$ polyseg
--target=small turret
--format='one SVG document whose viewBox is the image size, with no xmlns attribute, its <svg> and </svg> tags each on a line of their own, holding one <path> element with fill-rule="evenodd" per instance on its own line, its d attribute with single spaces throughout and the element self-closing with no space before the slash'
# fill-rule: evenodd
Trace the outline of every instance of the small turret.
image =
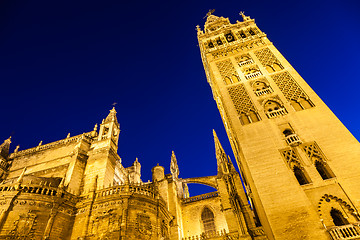
<svg viewBox="0 0 360 240">
<path fill-rule="evenodd" d="M 136 158 L 136 159 L 131 167 L 127 168 L 128 172 L 128 176 L 130 184 L 131 183 L 141 183 L 141 165 L 138 160 L 138 158 Z"/>
<path fill-rule="evenodd" d="M 153 182 L 161 181 L 162 180 L 165 178 L 164 167 L 159 165 L 158 163 L 157 166 L 153 167 L 152 170 L 152 178 Z"/>
</svg>

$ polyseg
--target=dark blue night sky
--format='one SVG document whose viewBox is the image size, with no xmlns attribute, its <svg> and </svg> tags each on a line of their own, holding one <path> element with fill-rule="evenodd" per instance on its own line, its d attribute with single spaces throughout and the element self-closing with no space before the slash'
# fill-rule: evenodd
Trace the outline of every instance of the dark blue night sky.
<svg viewBox="0 0 360 240">
<path fill-rule="evenodd" d="M 360 139 L 358 101 L 360 89 L 360 46 L 360 3 L 356 1 L 182 1 L 51 1 L 47 0 L 27 1 L 3 0 L 0 4 L 0 66 L 1 94 L 0 141 L 12 136 L 12 150 L 19 144 L 20 150 L 36 146 L 42 140 L 44 144 L 64 138 L 69 131 L 73 136 L 92 130 L 94 125 L 106 117 L 114 102 L 118 103 L 116 108 L 121 129 L 118 152 L 126 168 L 138 157 L 142 167 L 143 182 L 151 179 L 151 168 L 158 163 L 169 171 L 171 151 L 175 150 L 180 168 L 180 177 L 191 177 L 217 174 L 212 133 L 214 127 L 228 155 L 231 151 L 215 102 L 212 98 L 210 88 L 206 80 L 198 48 L 195 27 L 198 23 L 203 28 L 205 14 L 209 9 L 216 8 L 215 15 L 229 17 L 231 22 L 242 19 L 237 12 L 242 11 L 251 16 L 279 50 L 356 137 Z"/>
</svg>

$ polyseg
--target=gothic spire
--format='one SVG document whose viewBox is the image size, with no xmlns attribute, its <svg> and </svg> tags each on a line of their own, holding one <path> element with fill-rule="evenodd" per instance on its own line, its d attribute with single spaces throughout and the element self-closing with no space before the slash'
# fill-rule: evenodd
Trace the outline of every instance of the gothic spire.
<svg viewBox="0 0 360 240">
<path fill-rule="evenodd" d="M 227 156 L 222 146 L 214 129 L 213 130 L 214 142 L 215 146 L 215 150 L 217 161 L 218 169 L 218 173 L 227 173 L 229 172 L 228 165 L 228 161 Z"/>
<path fill-rule="evenodd" d="M 174 151 L 172 151 L 171 161 L 170 168 L 171 173 L 174 179 L 177 179 L 179 174 L 179 168 L 178 166 L 176 157 Z"/>
</svg>

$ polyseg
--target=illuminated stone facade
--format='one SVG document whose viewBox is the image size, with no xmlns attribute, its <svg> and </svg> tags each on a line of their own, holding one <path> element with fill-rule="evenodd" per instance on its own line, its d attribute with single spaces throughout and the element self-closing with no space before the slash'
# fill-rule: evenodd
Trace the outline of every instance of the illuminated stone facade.
<svg viewBox="0 0 360 240">
<path fill-rule="evenodd" d="M 13 153 L 9 154 L 10 139 L 5 140 L 0 147 L 0 166 L 2 181 L 0 185 L 0 239 L 101 240 L 119 239 L 126 240 L 181 240 L 204 239 L 266 239 L 262 227 L 257 225 L 255 216 L 250 207 L 239 176 L 230 159 L 225 153 L 215 133 L 214 138 L 218 171 L 218 175 L 183 179 L 179 177 L 179 169 L 174 152 L 171 157 L 169 174 L 165 174 L 164 166 L 155 166 L 152 170 L 153 181 L 142 182 L 140 170 L 141 166 L 137 158 L 131 167 L 124 168 L 117 152 L 120 129 L 115 109 L 112 109 L 100 126 L 89 132 L 50 143 L 21 151 L 17 147 Z M 197 196 L 189 197 L 187 183 L 199 183 L 214 187 L 216 191 Z"/>
<path fill-rule="evenodd" d="M 228 18 L 218 17 L 209 12 L 204 28 L 197 27 L 199 45 L 205 71 L 226 130 L 252 206 L 256 211 L 266 234 L 269 239 L 317 239 L 360 239 L 359 219 L 360 195 L 360 146 L 358 142 L 274 46 L 251 18 L 241 13 L 243 20 L 231 24 Z"/>
</svg>

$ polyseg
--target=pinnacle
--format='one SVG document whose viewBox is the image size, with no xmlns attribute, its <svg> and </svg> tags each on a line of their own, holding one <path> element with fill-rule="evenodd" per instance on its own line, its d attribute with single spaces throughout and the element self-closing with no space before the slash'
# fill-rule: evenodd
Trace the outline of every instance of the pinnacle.
<svg viewBox="0 0 360 240">
<path fill-rule="evenodd" d="M 104 121 L 104 123 L 109 122 L 114 122 L 118 124 L 118 123 L 117 119 L 116 114 L 117 113 L 114 106 L 110 111 L 110 112 Z"/>
</svg>

